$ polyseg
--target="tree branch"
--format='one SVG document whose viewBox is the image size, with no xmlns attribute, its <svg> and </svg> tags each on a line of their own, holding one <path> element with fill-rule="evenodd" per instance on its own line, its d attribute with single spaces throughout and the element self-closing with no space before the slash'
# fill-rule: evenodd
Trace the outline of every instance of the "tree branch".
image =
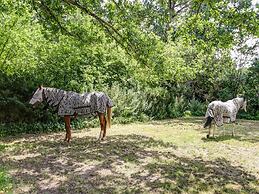
<svg viewBox="0 0 259 194">
<path fill-rule="evenodd" d="M 189 7 L 190 6 L 189 2 L 185 2 L 185 3 L 180 5 L 182 6 L 179 10 L 177 10 L 175 15 L 179 14 L 181 12 L 185 9 Z M 181 4 L 177 4 L 179 5 Z"/>
<path fill-rule="evenodd" d="M 77 7 L 98 21 L 107 31 L 114 40 L 125 49 L 127 50 L 125 51 L 129 54 L 128 50 L 127 49 L 124 44 L 120 41 L 119 40 L 119 39 L 115 37 L 112 33 L 113 32 L 122 40 L 124 40 L 124 38 L 114 26 L 107 22 L 97 15 L 89 10 L 87 7 L 79 3 L 79 1 L 75 0 L 62 0 L 65 2 L 70 5 L 73 5 Z M 134 49 L 135 47 L 128 41 L 126 43 L 132 50 L 136 50 Z"/>
<path fill-rule="evenodd" d="M 115 42 L 123 48 L 128 55 L 132 56 L 132 54 L 136 56 L 137 56 L 137 47 L 127 39 L 120 33 L 118 29 L 116 29 L 113 25 L 106 21 L 96 14 L 90 10 L 88 8 L 86 5 L 81 4 L 79 0 L 62 0 L 62 2 L 70 6 L 76 7 L 77 8 L 88 15 L 95 19 L 104 29 Z M 63 32 L 64 32 L 69 35 L 75 37 L 75 36 L 81 40 L 83 39 L 78 34 L 74 34 L 63 26 L 62 23 L 57 16 L 53 10 L 48 5 L 45 1 L 46 0 L 32 0 L 33 5 L 35 10 L 37 11 L 35 4 L 35 3 L 38 4 L 39 8 L 49 15 L 52 20 L 56 23 L 61 30 Z"/>
<path fill-rule="evenodd" d="M 61 23 L 54 13 L 52 11 L 44 2 L 44 0 L 40 0 L 40 4 L 43 8 L 51 17 L 57 24 L 62 31 L 71 36 L 74 36 L 74 34 L 73 34 L 64 27 L 63 27 Z M 77 38 L 81 39 L 82 38 L 77 35 L 79 34 L 76 34 Z"/>
</svg>

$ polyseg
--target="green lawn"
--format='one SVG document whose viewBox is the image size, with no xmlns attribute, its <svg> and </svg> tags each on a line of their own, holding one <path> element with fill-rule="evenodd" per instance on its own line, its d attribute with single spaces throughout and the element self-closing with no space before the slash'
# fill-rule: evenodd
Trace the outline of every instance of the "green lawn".
<svg viewBox="0 0 259 194">
<path fill-rule="evenodd" d="M 103 142 L 96 141 L 99 132 L 98 128 L 74 131 L 72 135 L 72 142 L 68 144 L 63 142 L 64 133 L 59 133 L 35 135 L 28 135 L 12 138 L 0 138 L 0 167 L 4 168 L 0 173 L 0 193 L 10 191 L 17 193 L 145 193 L 259 193 L 259 122 L 241 120 L 239 125 L 226 127 L 227 135 L 223 136 L 222 129 L 216 130 L 216 138 L 206 139 L 207 130 L 202 129 L 202 118 L 187 118 L 123 125 L 114 125 L 108 132 L 108 138 Z M 231 127 L 236 127 L 237 137 L 231 137 Z"/>
</svg>

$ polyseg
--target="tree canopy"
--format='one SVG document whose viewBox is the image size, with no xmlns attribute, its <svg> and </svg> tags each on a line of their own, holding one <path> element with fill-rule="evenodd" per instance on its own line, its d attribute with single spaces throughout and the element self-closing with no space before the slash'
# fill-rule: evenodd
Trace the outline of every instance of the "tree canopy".
<svg viewBox="0 0 259 194">
<path fill-rule="evenodd" d="M 186 111 L 191 111 L 195 115 L 202 115 L 206 102 L 216 99 L 226 100 L 240 94 L 247 95 L 251 100 L 249 112 L 245 117 L 258 118 L 258 57 L 251 61 L 252 67 L 235 68 L 246 64 L 235 64 L 231 52 L 236 47 L 245 56 L 258 51 L 258 9 L 251 0 L 226 0 L 211 1 L 205 0 L 130 0 L 101 0 L 24 0 L 20 1 L 6 0 L 1 0 L 0 7 L 1 18 L 0 27 L 0 108 L 5 111 L 1 112 L 0 120 L 4 122 L 15 121 L 26 121 L 40 118 L 41 112 L 35 117 L 27 103 L 32 92 L 38 84 L 81 92 L 86 91 L 100 90 L 109 92 L 116 103 L 114 116 L 132 117 L 147 116 L 157 118 L 164 118 L 184 115 Z M 254 42 L 253 46 L 245 44 L 247 40 L 252 38 Z"/>
</svg>

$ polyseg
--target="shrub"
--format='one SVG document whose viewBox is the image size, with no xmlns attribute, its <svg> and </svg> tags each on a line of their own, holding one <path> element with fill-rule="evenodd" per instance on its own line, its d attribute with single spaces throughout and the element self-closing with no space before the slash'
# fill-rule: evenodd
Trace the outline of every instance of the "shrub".
<svg viewBox="0 0 259 194">
<path fill-rule="evenodd" d="M 189 101 L 188 104 L 187 108 L 191 113 L 191 115 L 196 116 L 204 116 L 206 110 L 206 106 L 205 103 L 203 103 L 195 99 L 193 99 Z"/>
</svg>

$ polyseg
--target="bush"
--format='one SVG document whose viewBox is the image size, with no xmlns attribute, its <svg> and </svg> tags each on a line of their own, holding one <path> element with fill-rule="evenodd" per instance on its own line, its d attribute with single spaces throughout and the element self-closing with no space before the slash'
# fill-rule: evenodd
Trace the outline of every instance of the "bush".
<svg viewBox="0 0 259 194">
<path fill-rule="evenodd" d="M 16 123 L 1 123 L 0 126 L 0 137 L 9 136 L 20 135 L 18 134 L 28 133 L 32 134 L 33 133 L 52 132 L 56 132 L 65 130 L 65 127 L 63 119 L 59 119 L 61 120 L 54 121 L 38 122 L 26 123 L 22 122 Z M 79 118 L 75 120 L 74 121 L 72 117 L 71 127 L 74 129 L 80 129 L 84 128 L 95 127 L 99 125 L 99 123 L 97 119 L 89 119 Z"/>
<path fill-rule="evenodd" d="M 206 108 L 206 104 L 199 101 L 195 99 L 193 99 L 189 101 L 188 104 L 187 108 L 191 113 L 191 115 L 196 116 L 204 116 L 205 114 Z"/>
<path fill-rule="evenodd" d="M 191 111 L 187 110 L 184 112 L 184 117 L 188 117 L 192 116 L 192 115 Z"/>
<path fill-rule="evenodd" d="M 113 117 L 132 118 L 132 120 L 136 120 L 144 118 L 148 116 L 145 113 L 148 108 L 148 104 L 145 93 L 139 90 L 135 89 L 124 89 L 118 85 L 114 85 L 108 90 L 107 88 L 106 90 L 108 94 L 111 98 L 113 102 L 114 106 L 112 111 L 113 113 Z"/>
</svg>

